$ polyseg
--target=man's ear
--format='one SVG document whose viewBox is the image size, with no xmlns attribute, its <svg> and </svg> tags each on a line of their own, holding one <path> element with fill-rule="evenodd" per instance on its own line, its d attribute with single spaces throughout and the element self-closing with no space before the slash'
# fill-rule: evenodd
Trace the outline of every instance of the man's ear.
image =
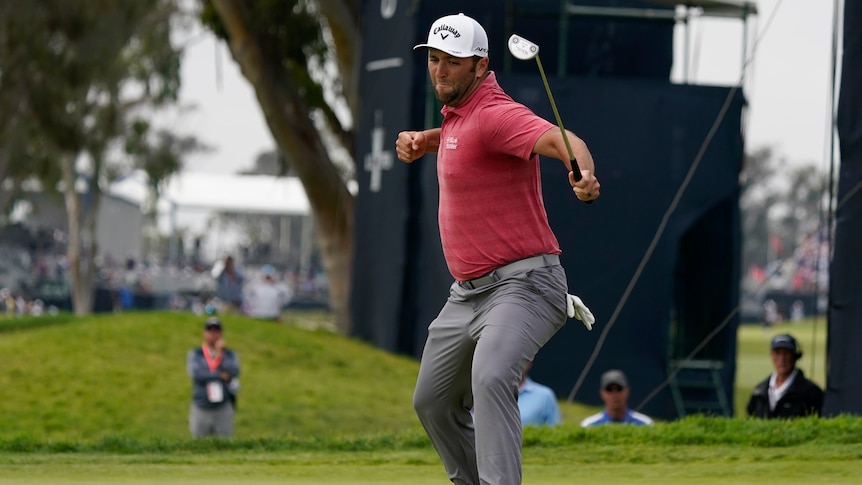
<svg viewBox="0 0 862 485">
<path fill-rule="evenodd" d="M 487 73 L 489 64 L 489 57 L 484 57 L 479 59 L 476 66 L 476 77 L 481 78 Z"/>
</svg>

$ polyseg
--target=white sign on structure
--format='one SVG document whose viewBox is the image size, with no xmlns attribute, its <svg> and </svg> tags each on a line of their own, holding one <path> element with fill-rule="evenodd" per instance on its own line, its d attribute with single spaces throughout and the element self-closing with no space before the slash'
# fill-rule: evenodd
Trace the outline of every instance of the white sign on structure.
<svg viewBox="0 0 862 485">
<path fill-rule="evenodd" d="M 382 18 L 389 19 L 393 17 L 397 8 L 397 0 L 381 0 L 381 4 L 380 9 Z"/>
<path fill-rule="evenodd" d="M 371 144 L 371 152 L 365 155 L 364 160 L 364 169 L 371 173 L 369 188 L 370 192 L 380 192 L 382 184 L 382 171 L 391 169 L 393 165 L 393 151 L 383 149 L 384 143 L 385 129 L 382 125 L 382 110 L 375 110 L 375 125 L 371 132 L 372 143 Z"/>
</svg>

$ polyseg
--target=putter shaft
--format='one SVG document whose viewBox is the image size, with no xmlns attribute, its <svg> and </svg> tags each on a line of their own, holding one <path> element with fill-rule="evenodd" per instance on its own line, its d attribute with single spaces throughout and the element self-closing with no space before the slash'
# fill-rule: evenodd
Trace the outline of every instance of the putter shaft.
<svg viewBox="0 0 862 485">
<path fill-rule="evenodd" d="M 541 62 L 538 53 L 535 57 L 551 106 L 562 136 L 565 143 L 572 166 L 572 171 L 576 181 L 580 181 L 582 177 L 577 161 L 573 153 L 568 137 L 566 133 L 548 82 Z"/>
</svg>

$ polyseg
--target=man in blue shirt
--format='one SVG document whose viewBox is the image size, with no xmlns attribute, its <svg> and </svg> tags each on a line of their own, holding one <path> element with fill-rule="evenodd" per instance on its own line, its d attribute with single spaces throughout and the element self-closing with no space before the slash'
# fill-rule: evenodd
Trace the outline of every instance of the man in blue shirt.
<svg viewBox="0 0 862 485">
<path fill-rule="evenodd" d="M 601 376 L 600 387 L 600 396 L 605 406 L 602 412 L 585 418 L 581 423 L 581 427 L 589 427 L 613 423 L 621 423 L 639 425 L 652 425 L 654 420 L 643 414 L 628 408 L 629 388 L 625 374 L 620 370 L 613 369 L 606 372 Z"/>
<path fill-rule="evenodd" d="M 560 413 L 555 393 L 548 387 L 534 381 L 528 377 L 528 373 L 532 366 L 532 362 L 528 362 L 523 372 L 519 387 L 518 404 L 522 422 L 522 426 L 537 425 L 555 426 L 561 422 Z"/>
</svg>

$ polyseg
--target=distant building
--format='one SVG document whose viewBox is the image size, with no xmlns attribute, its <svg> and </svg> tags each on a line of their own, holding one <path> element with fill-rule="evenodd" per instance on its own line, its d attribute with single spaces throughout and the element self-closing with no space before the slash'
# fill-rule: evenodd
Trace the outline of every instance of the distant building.
<svg viewBox="0 0 862 485">
<path fill-rule="evenodd" d="M 101 199 L 96 222 L 98 256 L 121 261 L 129 257 L 139 260 L 142 255 L 142 231 L 144 224 L 144 217 L 138 203 L 121 196 L 103 193 Z M 21 221 L 26 226 L 32 229 L 56 229 L 68 233 L 68 220 L 64 201 L 61 194 L 38 192 L 28 192 L 23 194 L 21 203 L 30 206 L 23 210 L 25 214 Z M 82 196 L 82 202 L 86 210 L 87 198 Z"/>
</svg>

